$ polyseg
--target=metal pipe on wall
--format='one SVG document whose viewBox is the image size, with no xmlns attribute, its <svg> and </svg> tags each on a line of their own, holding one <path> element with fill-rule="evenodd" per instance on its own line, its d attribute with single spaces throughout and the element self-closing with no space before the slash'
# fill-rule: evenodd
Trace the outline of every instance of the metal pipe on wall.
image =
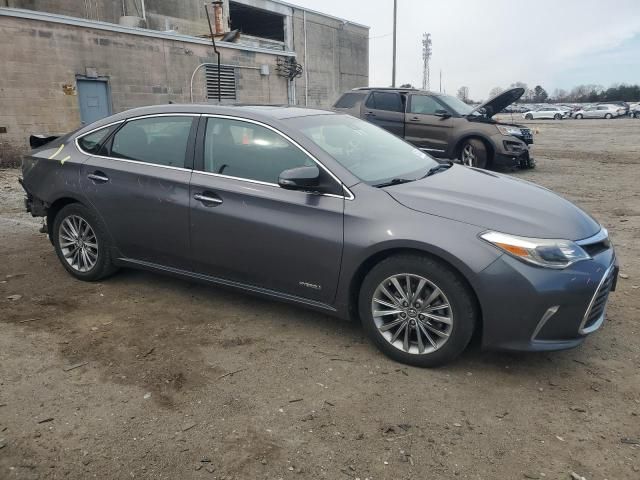
<svg viewBox="0 0 640 480">
<path fill-rule="evenodd" d="M 307 29 L 306 14 L 306 10 L 303 10 L 303 28 L 304 58 L 305 66 L 304 64 L 305 84 L 305 106 L 308 106 L 308 83 L 309 79 L 308 74 L 308 69 L 307 46 Z"/>
</svg>

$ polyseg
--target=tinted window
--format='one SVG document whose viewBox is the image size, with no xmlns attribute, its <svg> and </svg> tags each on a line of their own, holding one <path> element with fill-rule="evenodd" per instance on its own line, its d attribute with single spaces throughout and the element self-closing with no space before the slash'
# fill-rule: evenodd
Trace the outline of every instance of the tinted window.
<svg viewBox="0 0 640 480">
<path fill-rule="evenodd" d="M 206 131 L 204 161 L 204 171 L 247 179 L 277 184 L 279 176 L 284 170 L 301 166 L 311 166 L 315 164 L 304 152 L 280 135 L 265 127 L 252 123 L 235 120 L 216 118 L 208 118 Z"/>
<path fill-rule="evenodd" d="M 94 154 L 98 153 L 102 144 L 107 138 L 110 134 L 117 126 L 115 125 L 113 126 L 104 128 L 79 138 L 78 139 L 78 143 L 81 149 L 87 153 Z"/>
<path fill-rule="evenodd" d="M 410 112 L 418 114 L 435 114 L 437 110 L 444 110 L 444 107 L 442 106 L 432 97 L 424 95 L 412 95 L 410 102 Z"/>
<path fill-rule="evenodd" d="M 125 124 L 114 136 L 111 151 L 111 156 L 119 158 L 141 161 L 153 164 L 177 167 L 184 167 L 186 150 L 193 117 L 187 116 L 169 117 L 155 117 L 130 121 Z"/>
<path fill-rule="evenodd" d="M 345 93 L 336 103 L 334 107 L 337 108 L 351 108 L 355 106 L 362 98 L 364 94 L 356 93 Z"/>
<path fill-rule="evenodd" d="M 403 111 L 402 101 L 400 96 L 398 93 L 388 92 L 374 92 L 369 98 L 366 104 L 367 107 L 380 110 L 392 111 L 399 112 Z"/>
</svg>

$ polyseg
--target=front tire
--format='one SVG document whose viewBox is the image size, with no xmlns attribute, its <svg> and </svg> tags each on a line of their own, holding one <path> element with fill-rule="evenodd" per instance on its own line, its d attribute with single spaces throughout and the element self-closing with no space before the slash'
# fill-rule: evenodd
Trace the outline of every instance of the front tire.
<svg viewBox="0 0 640 480">
<path fill-rule="evenodd" d="M 532 120 L 533 118 L 532 114 L 526 114 L 525 117 L 526 120 Z"/>
<path fill-rule="evenodd" d="M 481 140 L 475 139 L 468 139 L 463 142 L 460 151 L 460 160 L 463 165 L 479 168 L 486 168 L 488 161 L 488 154 L 486 146 Z"/>
<path fill-rule="evenodd" d="M 606 119 L 610 119 L 613 118 L 612 114 L 608 113 L 607 113 L 604 118 Z"/>
<path fill-rule="evenodd" d="M 364 279 L 359 296 L 359 312 L 363 327 L 374 344 L 387 356 L 399 362 L 422 367 L 434 367 L 450 362 L 460 355 L 470 342 L 478 317 L 476 302 L 469 288 L 456 272 L 439 260 L 426 256 L 408 254 L 389 257 L 375 266 Z"/>
<path fill-rule="evenodd" d="M 582 114 L 578 114 L 574 117 L 577 119 L 582 119 L 583 117 L 583 115 Z"/>
<path fill-rule="evenodd" d="M 559 120 L 563 117 L 559 114 L 555 114 L 554 117 L 555 120 Z"/>
<path fill-rule="evenodd" d="M 89 208 L 77 203 L 73 203 L 62 208 L 55 217 L 53 225 L 52 236 L 56 252 L 60 261 L 66 270 L 77 279 L 85 281 L 96 281 L 104 278 L 114 273 L 117 269 L 112 263 L 108 235 L 102 221 Z"/>
</svg>

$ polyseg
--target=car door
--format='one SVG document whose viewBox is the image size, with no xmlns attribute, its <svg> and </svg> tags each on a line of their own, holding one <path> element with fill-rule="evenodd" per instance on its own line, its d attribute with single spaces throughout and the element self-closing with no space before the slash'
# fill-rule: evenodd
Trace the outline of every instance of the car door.
<svg viewBox="0 0 640 480">
<path fill-rule="evenodd" d="M 587 107 L 589 108 L 585 109 L 585 115 L 583 115 L 587 118 L 597 118 L 599 114 L 597 107 Z"/>
<path fill-rule="evenodd" d="M 407 113 L 405 114 L 406 124 L 405 139 L 422 150 L 435 154 L 442 154 L 446 151 L 453 130 L 455 119 L 437 99 L 430 95 L 416 94 L 411 94 L 408 100 Z"/>
<path fill-rule="evenodd" d="M 283 189 L 277 183 L 280 172 L 290 168 L 316 165 L 315 161 L 296 144 L 271 127 L 249 120 L 203 115 L 199 131 L 196 168 L 192 177 L 190 197 L 191 207 L 190 235 L 193 264 L 196 272 L 246 286 L 329 304 L 334 300 L 343 249 L 343 215 L 345 198 L 341 184 L 333 177 L 329 180 L 335 183 L 335 194 L 322 194 Z"/>
<path fill-rule="evenodd" d="M 193 148 L 198 115 L 165 114 L 131 119 L 122 124 L 100 151 L 93 153 L 81 168 L 81 185 L 85 195 L 105 222 L 120 255 L 131 260 L 182 269 L 189 269 L 189 186 L 192 169 Z"/>
<path fill-rule="evenodd" d="M 364 119 L 383 128 L 400 137 L 404 137 L 405 119 L 405 110 L 402 96 L 398 92 L 378 91 L 372 91 L 368 97 L 363 107 L 363 111 Z"/>
</svg>

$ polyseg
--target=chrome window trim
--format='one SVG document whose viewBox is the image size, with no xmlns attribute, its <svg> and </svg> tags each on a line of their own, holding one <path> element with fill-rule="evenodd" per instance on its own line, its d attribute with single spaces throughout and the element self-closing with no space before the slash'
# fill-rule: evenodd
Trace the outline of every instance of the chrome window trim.
<svg viewBox="0 0 640 480">
<path fill-rule="evenodd" d="M 164 117 L 168 116 L 173 117 L 200 117 L 202 114 L 190 113 L 164 113 L 160 114 L 152 114 L 139 116 L 121 120 L 104 125 L 91 130 L 76 137 L 74 141 L 77 149 L 83 154 L 96 158 L 106 159 L 142 165 L 189 172 L 193 170 L 183 167 L 178 167 L 128 159 L 106 156 L 92 154 L 85 151 L 79 145 L 78 140 L 96 131 L 118 124 L 147 118 L 160 117 Z"/>
<path fill-rule="evenodd" d="M 334 174 L 316 158 L 296 141 L 284 133 L 273 127 L 260 121 L 246 118 L 220 114 L 202 114 L 203 117 L 212 118 L 221 118 L 255 124 L 272 131 L 294 145 L 313 161 L 318 166 L 327 173 L 341 186 L 346 195 L 328 194 L 322 193 L 318 195 L 324 196 L 342 198 L 352 201 L 355 197 L 348 187 Z M 194 169 L 194 173 L 202 173 L 207 175 L 216 176 L 265 185 L 281 188 L 278 184 L 220 174 L 198 170 Z"/>
</svg>

